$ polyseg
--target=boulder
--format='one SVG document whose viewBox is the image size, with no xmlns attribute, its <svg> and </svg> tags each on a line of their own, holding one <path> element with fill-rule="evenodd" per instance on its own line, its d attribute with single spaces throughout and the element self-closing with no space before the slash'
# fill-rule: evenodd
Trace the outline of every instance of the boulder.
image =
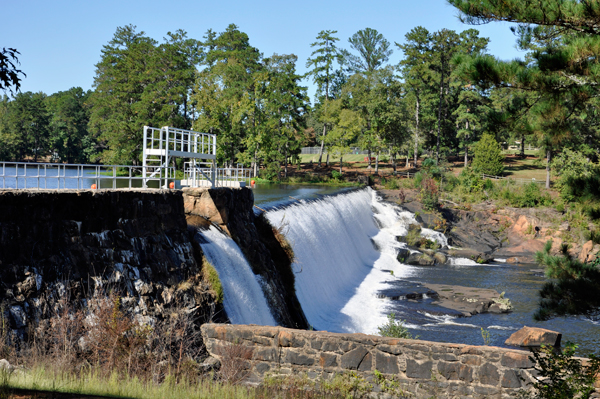
<svg viewBox="0 0 600 399">
<path fill-rule="evenodd" d="M 526 326 L 514 333 L 505 341 L 505 344 L 510 346 L 529 347 L 527 348 L 535 347 L 539 347 L 542 345 L 550 345 L 558 348 L 560 346 L 562 335 L 561 333 L 545 329 Z"/>
<path fill-rule="evenodd" d="M 580 262 L 584 262 L 584 263 L 588 261 L 592 251 L 593 251 L 594 245 L 593 241 L 591 240 L 590 240 L 584 244 L 578 258 Z"/>
<path fill-rule="evenodd" d="M 409 257 L 411 252 L 410 251 L 410 250 L 404 248 L 400 248 L 397 255 L 397 260 L 401 263 L 405 263 L 406 261 Z"/>
<path fill-rule="evenodd" d="M 410 264 L 408 265 L 429 266 L 433 266 L 435 263 L 435 259 L 426 254 L 420 253 L 412 253 L 408 258 L 405 263 Z"/>
<path fill-rule="evenodd" d="M 435 260 L 436 264 L 445 264 L 447 263 L 447 259 L 446 255 L 440 252 L 435 252 L 433 256 L 434 260 Z"/>
</svg>

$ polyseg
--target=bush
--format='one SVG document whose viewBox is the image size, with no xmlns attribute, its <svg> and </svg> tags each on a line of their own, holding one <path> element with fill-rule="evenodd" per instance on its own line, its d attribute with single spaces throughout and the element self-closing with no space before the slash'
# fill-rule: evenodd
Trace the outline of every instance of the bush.
<svg viewBox="0 0 600 399">
<path fill-rule="evenodd" d="M 343 174 L 336 170 L 332 170 L 331 175 L 333 179 L 339 180 L 343 179 Z"/>
<path fill-rule="evenodd" d="M 504 170 L 502 150 L 500 146 L 493 136 L 489 134 L 484 134 L 474 148 L 474 158 L 472 166 L 475 172 L 496 176 L 501 176 Z"/>
<path fill-rule="evenodd" d="M 573 356 L 577 346 L 568 342 L 563 351 L 558 351 L 550 346 L 542 346 L 539 352 L 535 350 L 530 358 L 536 364 L 534 367 L 538 374 L 535 378 L 535 382 L 531 384 L 537 392 L 535 396 L 523 393 L 520 397 L 531 398 L 558 399 L 577 398 L 588 399 L 595 392 L 594 383 L 596 379 L 596 375 L 600 372 L 600 358 L 591 355 L 587 365 L 582 365 L 582 362 Z"/>
<path fill-rule="evenodd" d="M 439 202 L 439 190 L 436 182 L 433 178 L 427 177 L 422 180 L 422 187 L 420 192 L 421 202 L 425 210 L 434 210 L 438 208 Z"/>
<path fill-rule="evenodd" d="M 404 325 L 404 321 L 395 319 L 395 313 L 390 313 L 387 317 L 387 323 L 383 325 L 378 327 L 378 331 L 379 335 L 386 337 L 400 338 L 409 339 L 413 339 L 412 335 Z"/>
</svg>

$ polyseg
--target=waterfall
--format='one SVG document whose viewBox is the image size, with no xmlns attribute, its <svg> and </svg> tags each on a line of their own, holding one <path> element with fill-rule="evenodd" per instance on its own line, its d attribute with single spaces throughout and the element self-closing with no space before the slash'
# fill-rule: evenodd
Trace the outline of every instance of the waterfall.
<svg viewBox="0 0 600 399">
<path fill-rule="evenodd" d="M 413 214 L 402 212 L 398 208 L 380 201 L 373 190 L 368 188 L 312 201 L 300 201 L 284 208 L 267 211 L 267 216 L 272 225 L 280 228 L 292 246 L 296 257 L 294 264 L 296 294 L 309 323 L 316 329 L 337 332 L 354 332 L 377 333 L 377 327 L 385 323 L 390 301 L 376 297 L 377 291 L 386 287 L 389 281 L 410 276 L 413 268 L 402 264 L 396 260 L 397 249 L 406 245 L 396 240 L 396 236 L 406 234 L 408 224 L 415 223 Z"/>
<path fill-rule="evenodd" d="M 263 292 L 261 285 L 260 277 L 255 275 L 240 249 L 234 241 L 212 225 L 208 230 L 200 230 L 196 235 L 196 239 L 201 246 L 206 257 L 216 270 L 223 288 L 224 298 L 224 307 L 230 320 L 234 324 L 240 324 L 277 325 L 271 313 Z"/>
</svg>

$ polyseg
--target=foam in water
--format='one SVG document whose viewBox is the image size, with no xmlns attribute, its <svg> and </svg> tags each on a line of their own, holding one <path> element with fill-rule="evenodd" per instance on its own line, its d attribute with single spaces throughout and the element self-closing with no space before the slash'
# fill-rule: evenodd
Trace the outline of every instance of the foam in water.
<svg viewBox="0 0 600 399">
<path fill-rule="evenodd" d="M 296 203 L 282 209 L 270 210 L 266 215 L 274 227 L 286 225 L 284 233 L 294 250 L 296 257 L 294 265 L 296 294 L 309 323 L 316 329 L 337 332 L 354 332 L 377 333 L 377 328 L 386 322 L 390 307 L 389 300 L 376 297 L 376 292 L 388 287 L 387 283 L 395 279 L 412 275 L 412 267 L 399 263 L 396 258 L 397 249 L 405 245 L 395 240 L 396 235 L 405 235 L 409 223 L 416 223 L 411 213 L 401 211 L 391 205 L 380 202 L 371 188 L 304 203 Z"/>
<path fill-rule="evenodd" d="M 253 324 L 273 326 L 277 325 L 271 313 L 260 284 L 260 278 L 254 274 L 240 249 L 234 241 L 212 225 L 208 230 L 199 231 L 197 240 L 200 244 L 205 255 L 209 261 L 215 268 L 218 273 L 223 289 L 224 299 L 224 307 L 230 320 L 234 324 Z"/>
</svg>

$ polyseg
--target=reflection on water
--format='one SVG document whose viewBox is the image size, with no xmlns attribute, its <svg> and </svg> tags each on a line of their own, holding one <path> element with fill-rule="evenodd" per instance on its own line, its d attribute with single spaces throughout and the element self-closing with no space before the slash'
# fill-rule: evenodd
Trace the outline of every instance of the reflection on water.
<svg viewBox="0 0 600 399">
<path fill-rule="evenodd" d="M 317 185 L 301 185 L 281 184 L 261 183 L 255 185 L 254 191 L 255 204 L 264 209 L 279 205 L 283 205 L 300 200 L 311 200 L 319 198 L 325 195 L 330 195 L 354 189 L 346 187 L 336 187 Z"/>
</svg>

